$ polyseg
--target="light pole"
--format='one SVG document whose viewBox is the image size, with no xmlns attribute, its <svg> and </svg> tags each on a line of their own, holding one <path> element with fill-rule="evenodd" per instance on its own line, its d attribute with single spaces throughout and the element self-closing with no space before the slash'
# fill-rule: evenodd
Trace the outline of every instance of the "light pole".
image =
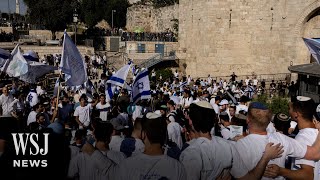
<svg viewBox="0 0 320 180">
<path fill-rule="evenodd" d="M 75 45 L 77 45 L 76 38 L 77 33 L 77 29 L 78 15 L 76 9 L 75 10 L 73 16 L 73 21 L 75 24 Z"/>
<path fill-rule="evenodd" d="M 113 13 L 117 12 L 115 11 L 117 10 L 112 10 L 112 30 L 113 30 L 114 26 L 114 18 L 113 17 L 114 17 Z"/>
</svg>

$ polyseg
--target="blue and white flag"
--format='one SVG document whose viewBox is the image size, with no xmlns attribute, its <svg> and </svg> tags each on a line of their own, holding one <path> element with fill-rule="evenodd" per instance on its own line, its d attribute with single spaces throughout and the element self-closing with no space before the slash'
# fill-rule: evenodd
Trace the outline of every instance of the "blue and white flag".
<svg viewBox="0 0 320 180">
<path fill-rule="evenodd" d="M 38 62 L 39 61 L 39 57 L 33 50 L 29 50 L 27 53 L 23 54 L 23 57 L 28 61 L 34 61 Z"/>
<path fill-rule="evenodd" d="M 4 65 L 1 70 L 2 71 L 6 73 L 10 76 L 13 77 L 17 77 L 26 74 L 28 71 L 28 64 L 27 62 L 20 51 L 19 45 L 18 43 L 12 52 L 10 58 L 6 60 L 5 64 Z"/>
<path fill-rule="evenodd" d="M 29 61 L 28 64 L 28 72 L 26 73 L 27 74 L 21 75 L 19 79 L 25 82 L 32 83 L 36 83 L 38 78 L 39 78 L 48 73 L 53 72 L 55 71 L 53 70 L 57 70 L 57 67 L 52 66 L 37 62 Z"/>
<path fill-rule="evenodd" d="M 105 87 L 105 91 L 106 99 L 107 102 L 110 102 L 113 97 L 114 94 L 116 90 L 116 85 L 108 83 L 107 83 Z"/>
<path fill-rule="evenodd" d="M 320 63 L 320 42 L 314 39 L 307 38 L 303 38 L 304 41 L 310 52 L 313 57 L 317 62 L 319 65 Z"/>
<path fill-rule="evenodd" d="M 150 87 L 150 83 L 148 74 L 148 70 L 146 69 L 142 71 L 137 75 L 137 76 L 133 84 L 132 89 L 132 101 L 135 105 L 139 100 L 146 99 L 150 99 L 151 97 Z"/>
<path fill-rule="evenodd" d="M 82 57 L 81 56 L 79 51 L 65 31 L 64 36 L 63 47 L 61 60 L 60 67 L 63 73 L 65 73 L 65 78 L 67 86 L 76 86 L 84 84 L 87 80 L 87 76 L 85 63 Z"/>
<path fill-rule="evenodd" d="M 131 64 L 130 66 L 129 64 L 124 66 L 113 75 L 110 78 L 107 82 L 108 84 L 112 84 L 118 86 L 123 87 L 129 71 Z"/>
<path fill-rule="evenodd" d="M 10 52 L 9 52 L 5 50 L 0 48 L 0 68 L 4 65 L 7 59 L 9 59 L 10 55 Z"/>
</svg>

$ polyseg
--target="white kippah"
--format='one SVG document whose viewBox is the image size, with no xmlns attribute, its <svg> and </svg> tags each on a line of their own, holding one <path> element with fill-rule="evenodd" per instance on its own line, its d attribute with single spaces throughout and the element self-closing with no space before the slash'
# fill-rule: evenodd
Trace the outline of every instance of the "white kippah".
<svg viewBox="0 0 320 180">
<path fill-rule="evenodd" d="M 146 114 L 146 118 L 151 119 L 156 119 L 160 117 L 162 117 L 158 114 L 154 113 L 151 112 Z"/>
<path fill-rule="evenodd" d="M 303 101 L 308 101 L 312 99 L 309 97 L 301 96 L 297 96 L 297 100 L 302 102 Z"/>
</svg>

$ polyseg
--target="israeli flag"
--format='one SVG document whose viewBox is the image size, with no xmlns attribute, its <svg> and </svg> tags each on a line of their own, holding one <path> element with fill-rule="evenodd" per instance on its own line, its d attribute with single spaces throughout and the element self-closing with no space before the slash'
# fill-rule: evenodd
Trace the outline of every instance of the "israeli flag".
<svg viewBox="0 0 320 180">
<path fill-rule="evenodd" d="M 10 53 L 9 52 L 5 50 L 0 48 L 0 68 L 4 65 L 7 59 L 9 59 L 10 55 Z"/>
<path fill-rule="evenodd" d="M 110 78 L 107 82 L 108 84 L 112 84 L 118 86 L 123 87 L 129 71 L 131 64 L 130 66 L 129 64 L 124 66 L 113 75 Z"/>
<path fill-rule="evenodd" d="M 48 73 L 53 72 L 58 69 L 54 66 L 46 65 L 42 63 L 31 61 L 29 61 L 28 64 L 28 72 L 20 77 L 19 79 L 25 82 L 32 83 L 36 83 L 38 78 L 39 78 Z"/>
<path fill-rule="evenodd" d="M 105 89 L 106 101 L 109 102 L 111 101 L 116 90 L 116 85 L 108 83 L 107 84 L 105 87 Z"/>
<path fill-rule="evenodd" d="M 132 91 L 132 101 L 135 105 L 139 100 L 146 99 L 150 99 L 151 97 L 150 87 L 150 83 L 148 74 L 148 70 L 146 69 L 142 71 L 137 75 L 137 76 L 134 83 L 133 82 Z"/>
<path fill-rule="evenodd" d="M 65 78 L 67 86 L 76 86 L 84 84 L 87 80 L 87 76 L 86 67 L 84 62 L 79 51 L 65 31 L 64 36 L 63 47 L 61 60 L 60 67 L 63 73 L 65 73 Z"/>
<path fill-rule="evenodd" d="M 314 39 L 307 38 L 303 38 L 304 41 L 310 52 L 313 57 L 317 62 L 319 65 L 320 63 L 320 42 Z"/>
<path fill-rule="evenodd" d="M 12 52 L 10 58 L 6 60 L 5 64 L 4 65 L 1 70 L 2 71 L 6 73 L 10 76 L 13 77 L 17 77 L 26 74 L 28 71 L 28 64 L 27 62 L 20 51 L 19 45 L 18 43 Z"/>
<path fill-rule="evenodd" d="M 29 50 L 27 53 L 23 54 L 23 57 L 28 61 L 34 61 L 38 62 L 39 60 L 39 56 L 36 54 L 37 53 L 32 50 Z"/>
</svg>

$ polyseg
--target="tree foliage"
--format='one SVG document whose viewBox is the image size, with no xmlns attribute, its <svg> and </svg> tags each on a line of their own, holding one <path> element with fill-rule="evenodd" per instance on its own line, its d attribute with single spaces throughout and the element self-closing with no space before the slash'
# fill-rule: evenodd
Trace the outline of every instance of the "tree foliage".
<svg viewBox="0 0 320 180">
<path fill-rule="evenodd" d="M 80 19 L 90 28 L 91 28 L 97 24 L 97 23 L 103 19 L 106 12 L 108 0 L 82 0 L 81 6 Z"/>
<path fill-rule="evenodd" d="M 108 0 L 108 3 L 107 8 L 105 11 L 105 18 L 107 22 L 108 22 L 111 27 L 112 23 L 112 10 L 113 10 L 117 11 L 113 13 L 114 27 L 125 27 L 126 25 L 126 20 L 127 8 L 129 7 L 129 3 L 128 0 Z"/>
<path fill-rule="evenodd" d="M 179 0 L 152 0 L 152 2 L 155 8 L 156 6 L 156 8 L 168 6 L 176 4 L 179 4 Z"/>
<path fill-rule="evenodd" d="M 255 99 L 252 101 L 256 102 L 260 102 L 268 106 L 268 107 L 272 112 L 272 113 L 276 114 L 281 112 L 282 113 L 289 115 L 288 109 L 289 105 L 289 101 L 288 98 L 284 98 L 276 96 L 277 97 L 270 98 L 269 99 L 267 95 L 263 95 L 259 96 Z"/>
<path fill-rule="evenodd" d="M 57 30 L 58 31 L 66 29 L 67 25 L 72 22 L 74 10 L 77 1 L 75 0 L 54 0 L 50 1 L 46 0 L 24 0 L 25 4 L 28 6 L 27 17 L 30 23 L 40 26 L 52 31 L 53 35 L 53 38 L 55 38 L 54 34 Z"/>
</svg>

